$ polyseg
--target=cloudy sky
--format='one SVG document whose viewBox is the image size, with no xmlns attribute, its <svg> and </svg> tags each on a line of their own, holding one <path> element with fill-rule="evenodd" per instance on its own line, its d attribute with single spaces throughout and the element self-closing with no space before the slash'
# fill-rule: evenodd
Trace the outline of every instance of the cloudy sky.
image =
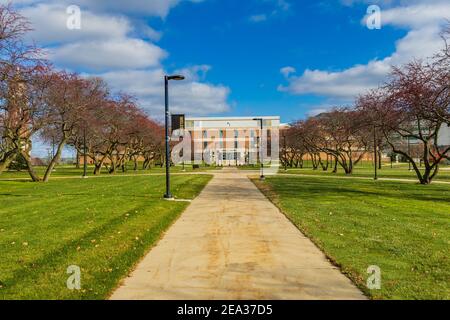
<svg viewBox="0 0 450 320">
<path fill-rule="evenodd" d="M 174 111 L 195 115 L 281 115 L 283 121 L 287 122 L 326 110 L 330 106 L 350 103 L 355 95 L 384 81 L 391 64 L 401 64 L 414 57 L 426 57 L 438 50 L 442 44 L 438 31 L 446 18 L 450 19 L 450 0 L 371 1 L 355 0 L 308 1 L 278 0 L 14 0 L 14 5 L 32 22 L 35 30 L 29 37 L 45 48 L 49 58 L 56 66 L 85 74 L 103 76 L 115 90 L 123 90 L 137 95 L 142 106 L 154 117 L 161 118 L 163 114 L 163 75 L 167 73 L 183 73 L 188 79 L 171 87 L 171 101 Z M 376 3 L 381 8 L 382 26 L 381 30 L 370 30 L 366 27 L 365 18 L 368 6 Z M 70 4 L 81 7 L 81 29 L 67 29 L 67 8 Z"/>
</svg>

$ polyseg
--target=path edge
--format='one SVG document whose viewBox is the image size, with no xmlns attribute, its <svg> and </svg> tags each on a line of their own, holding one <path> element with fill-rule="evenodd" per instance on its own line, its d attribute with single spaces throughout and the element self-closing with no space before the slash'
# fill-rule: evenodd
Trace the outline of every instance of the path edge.
<svg viewBox="0 0 450 320">
<path fill-rule="evenodd" d="M 247 175 L 247 178 L 252 182 L 262 195 L 276 207 L 289 221 L 293 226 L 313 243 L 315 247 L 319 249 L 324 255 L 329 262 L 334 266 L 339 269 L 340 273 L 350 280 L 361 292 L 367 299 L 373 300 L 373 298 L 362 280 L 359 280 L 359 276 L 350 272 L 345 271 L 342 265 L 337 262 L 335 258 L 326 253 L 322 247 L 315 240 L 312 236 L 303 230 L 298 226 L 294 222 L 289 216 L 281 207 L 277 201 L 275 196 L 273 198 L 269 195 L 275 195 L 277 194 L 266 184 L 262 181 L 259 181 L 257 177 L 254 177 Z"/>
<path fill-rule="evenodd" d="M 136 270 L 137 267 L 145 258 L 161 241 L 176 222 L 178 222 L 188 208 L 188 207 L 192 205 L 191 201 L 178 215 L 167 227 L 159 236 L 158 238 L 146 251 L 129 269 L 127 275 L 120 279 L 117 283 L 115 287 L 106 296 L 104 300 L 110 301 L 113 295 L 119 288 L 123 286 L 123 283 L 127 277 Z M 191 200 L 193 201 L 199 197 L 204 191 L 207 185 L 213 180 L 214 174 L 209 174 L 210 178 L 208 182 L 204 185 L 201 191 Z"/>
</svg>

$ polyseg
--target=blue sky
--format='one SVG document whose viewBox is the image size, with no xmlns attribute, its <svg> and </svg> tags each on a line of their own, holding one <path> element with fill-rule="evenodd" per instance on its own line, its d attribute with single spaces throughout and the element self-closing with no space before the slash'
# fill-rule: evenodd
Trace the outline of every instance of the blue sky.
<svg viewBox="0 0 450 320">
<path fill-rule="evenodd" d="M 281 115 L 284 121 L 291 121 L 303 117 L 313 108 L 325 102 L 324 97 L 311 94 L 296 95 L 278 90 L 278 86 L 288 84 L 279 69 L 291 65 L 300 73 L 307 69 L 317 69 L 333 71 L 345 69 L 357 64 L 363 64 L 374 58 L 383 58 L 392 54 L 395 50 L 395 41 L 405 35 L 405 30 L 389 27 L 374 31 L 369 30 L 360 22 L 367 10 L 367 5 L 344 6 L 341 2 L 291 1 L 287 9 L 280 9 L 276 1 L 252 0 L 244 5 L 238 0 L 223 1 L 213 0 L 200 4 L 186 3 L 174 9 L 162 25 L 165 35 L 159 43 L 171 53 L 164 63 L 170 68 L 177 68 L 191 64 L 206 64 L 212 66 L 207 78 L 211 82 L 224 84 L 230 87 L 231 115 L 251 115 L 256 113 Z M 266 21 L 252 21 L 252 16 L 266 15 Z M 274 10 L 280 11 L 274 14 Z"/>
<path fill-rule="evenodd" d="M 356 95 L 385 81 L 391 64 L 403 64 L 414 57 L 421 58 L 429 56 L 443 46 L 438 32 L 445 18 L 450 18 L 450 2 L 446 0 L 336 0 L 326 1 L 264 0 L 97 0 L 15 0 L 14 5 L 33 22 L 35 30 L 29 37 L 47 49 L 48 57 L 57 67 L 77 71 L 87 76 L 99 75 L 105 78 L 114 90 L 123 90 L 137 95 L 143 107 L 155 118 L 163 117 L 162 77 L 165 73 L 180 72 L 187 76 L 187 81 L 173 84 L 171 90 L 172 111 L 207 116 L 280 115 L 285 123 L 324 111 L 333 106 L 350 104 Z M 368 5 L 377 4 L 381 10 L 382 26 L 381 30 L 369 30 L 364 21 Z M 66 26 L 68 15 L 66 10 L 69 5 L 78 5 L 81 9 L 81 30 L 69 30 Z"/>
</svg>

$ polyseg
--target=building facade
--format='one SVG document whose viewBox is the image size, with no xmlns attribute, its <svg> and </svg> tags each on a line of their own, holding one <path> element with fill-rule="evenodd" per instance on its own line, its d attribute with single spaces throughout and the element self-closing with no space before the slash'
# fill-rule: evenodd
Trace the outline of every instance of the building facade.
<svg viewBox="0 0 450 320">
<path fill-rule="evenodd" d="M 192 160 L 201 161 L 221 166 L 236 166 L 259 163 L 262 156 L 263 163 L 271 160 L 272 143 L 279 143 L 274 141 L 273 137 L 278 135 L 278 131 L 280 126 L 280 116 L 265 116 L 263 117 L 192 117 L 185 119 L 185 128 L 190 134 L 192 150 Z M 263 129 L 261 132 L 261 120 Z"/>
</svg>

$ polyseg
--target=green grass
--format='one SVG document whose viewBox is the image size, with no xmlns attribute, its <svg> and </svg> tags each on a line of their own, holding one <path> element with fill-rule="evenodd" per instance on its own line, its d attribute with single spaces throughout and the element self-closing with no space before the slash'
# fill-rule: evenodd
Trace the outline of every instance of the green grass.
<svg viewBox="0 0 450 320">
<path fill-rule="evenodd" d="M 321 178 L 315 177 L 276 176 L 267 178 L 265 183 L 253 180 L 277 206 L 309 237 L 369 296 L 374 299 L 450 299 L 450 231 L 450 186 L 437 184 L 426 186 L 410 183 Z M 370 290 L 366 289 L 367 269 L 371 264 L 381 267 L 382 277 L 382 290 Z"/>
<path fill-rule="evenodd" d="M 73 165 L 58 165 L 49 179 L 56 177 L 80 177 L 83 173 L 83 166 L 77 168 Z M 165 174 L 165 167 L 156 166 L 150 169 L 144 170 L 140 168 L 135 172 L 132 165 L 128 164 L 125 172 L 118 170 L 114 175 L 118 176 L 122 175 Z M 203 172 L 211 170 L 220 170 L 222 167 L 209 166 L 201 165 L 199 169 L 193 169 L 193 165 L 185 165 L 184 172 L 181 164 L 170 168 L 172 173 L 197 172 Z M 21 171 L 5 171 L 0 174 L 0 180 L 9 179 L 31 179 L 26 169 Z M 42 179 L 43 176 L 47 167 L 37 166 L 36 165 L 35 170 Z M 88 166 L 88 176 L 94 176 L 93 174 L 94 166 Z M 105 168 L 103 168 L 101 174 L 97 176 L 110 176 Z"/>
<path fill-rule="evenodd" d="M 133 177 L 111 177 L 100 179 L 56 179 L 46 184 L 17 181 L 0 181 L 0 299 L 103 299 L 108 297 L 119 282 L 149 250 L 186 207 L 188 202 L 169 202 L 162 199 L 165 186 L 164 176 L 135 176 Z M 212 176 L 206 175 L 172 176 L 172 192 L 177 198 L 192 199 L 198 194 Z M 65 272 L 70 265 L 78 265 L 81 269 L 81 291 L 67 290 L 66 281 L 69 275 Z"/>
<path fill-rule="evenodd" d="M 399 164 L 394 164 L 392 169 L 389 164 L 384 164 L 381 170 L 378 170 L 378 176 L 381 178 L 386 178 L 405 179 L 418 180 L 415 171 L 409 171 L 408 164 L 401 163 Z M 287 173 L 292 174 L 319 175 L 342 176 L 346 176 L 345 172 L 339 167 L 337 173 L 332 173 L 333 168 L 329 168 L 328 171 L 324 171 L 320 168 L 314 171 L 310 165 L 306 165 L 304 169 L 294 168 L 289 168 L 286 172 L 282 166 L 278 173 L 283 174 Z M 362 163 L 355 167 L 353 174 L 347 176 L 360 177 L 374 177 L 374 167 L 369 163 Z M 438 174 L 435 178 L 436 181 L 450 181 L 450 167 L 446 165 L 442 165 Z"/>
</svg>

